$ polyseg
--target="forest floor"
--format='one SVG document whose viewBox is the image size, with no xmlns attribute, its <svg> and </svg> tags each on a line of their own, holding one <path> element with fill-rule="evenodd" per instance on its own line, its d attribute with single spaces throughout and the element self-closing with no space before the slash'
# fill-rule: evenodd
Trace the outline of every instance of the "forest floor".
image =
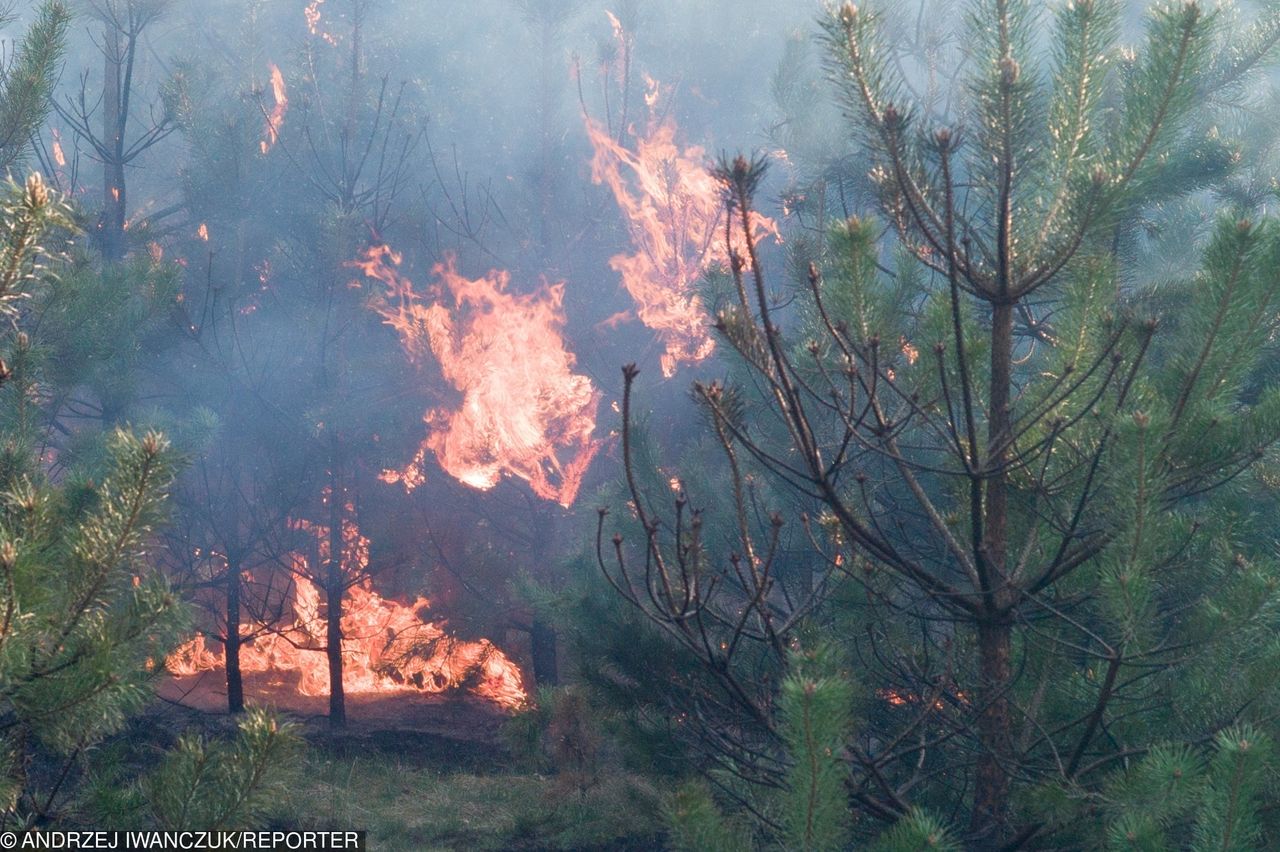
<svg viewBox="0 0 1280 852">
<path fill-rule="evenodd" d="M 610 767 L 582 784 L 522 768 L 510 752 L 502 732 L 509 715 L 476 698 L 421 695 L 384 697 L 354 696 L 348 703 L 348 726 L 338 733 L 329 729 L 322 699 L 314 706 L 291 699 L 281 714 L 297 723 L 307 744 L 289 779 L 287 795 L 272 808 L 271 827 L 366 830 L 371 850 L 649 850 L 662 849 L 660 793 L 650 780 Z M 190 679 L 162 684 L 160 701 L 151 714 L 150 730 L 162 739 L 193 728 L 213 735 L 229 732 L 233 723 L 223 708 L 206 705 Z"/>
<path fill-rule="evenodd" d="M 641 778 L 612 772 L 580 790 L 563 784 L 554 777 L 511 770 L 507 759 L 481 759 L 475 751 L 447 755 L 438 742 L 419 752 L 408 736 L 396 736 L 394 749 L 389 738 L 372 747 L 353 738 L 343 743 L 311 744 L 275 820 L 290 827 L 367 830 L 370 850 L 650 850 L 662 848 L 657 811 L 658 792 Z"/>
</svg>

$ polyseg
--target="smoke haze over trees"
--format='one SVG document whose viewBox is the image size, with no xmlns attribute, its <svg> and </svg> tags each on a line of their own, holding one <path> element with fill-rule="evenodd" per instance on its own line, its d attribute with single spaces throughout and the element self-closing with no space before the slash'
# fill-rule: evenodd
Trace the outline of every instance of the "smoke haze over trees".
<svg viewBox="0 0 1280 852">
<path fill-rule="evenodd" d="M 1280 249 L 1275 64 L 1280 57 L 1280 2 L 966 0 L 867 4 L 754 0 L 24 0 L 6 7 L 0 86 L 0 162 L 11 177 L 0 201 L 0 720 L 3 827 L 368 828 L 386 848 L 968 849 L 1269 848 L 1280 842 L 1274 787 L 1277 678 Z"/>
</svg>

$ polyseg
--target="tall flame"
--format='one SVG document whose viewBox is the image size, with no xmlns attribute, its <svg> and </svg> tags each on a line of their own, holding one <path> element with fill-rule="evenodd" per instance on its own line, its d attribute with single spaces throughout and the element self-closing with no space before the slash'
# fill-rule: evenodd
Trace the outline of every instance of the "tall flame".
<svg viewBox="0 0 1280 852">
<path fill-rule="evenodd" d="M 421 596 L 408 606 L 380 597 L 366 577 L 347 591 L 342 618 L 343 686 L 348 694 L 378 694 L 422 691 L 434 693 L 463 688 L 507 708 L 520 706 L 526 699 L 520 668 L 488 640 L 466 641 L 450 636 L 441 624 L 426 619 L 429 601 Z M 305 555 L 289 553 L 295 578 L 290 608 L 292 621 L 251 641 L 240 648 L 241 670 L 245 673 L 269 673 L 282 680 L 286 673 L 296 673 L 298 693 L 309 696 L 327 695 L 329 686 L 325 641 L 325 612 L 320 591 L 308 577 L 315 574 Z M 198 635 L 171 654 L 165 666 L 173 675 L 184 676 L 226 668 L 223 652 L 211 650 L 204 636 Z M 360 576 L 368 566 L 369 542 L 351 520 L 343 521 L 343 565 L 349 576 Z M 319 565 L 328 560 L 329 527 L 293 520 L 292 527 L 315 536 Z M 240 628 L 245 636 L 260 632 L 262 625 L 246 624 Z"/>
<path fill-rule="evenodd" d="M 429 431 L 414 459 L 402 471 L 388 472 L 384 479 L 402 483 L 409 491 L 425 480 L 424 464 L 429 450 L 443 469 L 458 480 L 482 491 L 495 486 L 504 474 L 519 477 L 539 496 L 567 507 L 573 503 L 585 474 L 601 443 L 593 437 L 599 394 L 587 377 L 574 373 L 575 359 L 562 337 L 564 284 L 545 285 L 532 294 L 509 293 L 510 275 L 504 271 L 492 271 L 474 281 L 457 273 L 453 256 L 432 268 L 439 300 L 424 305 L 410 281 L 396 270 L 402 258 L 387 246 L 375 246 L 355 265 L 387 286 L 386 295 L 374 305 L 389 326 L 395 328 L 410 359 L 419 362 L 433 354 L 445 378 L 463 395 L 456 409 L 436 408 L 423 417 Z"/>
<path fill-rule="evenodd" d="M 681 363 L 697 363 L 715 351 L 707 317 L 696 290 L 699 278 L 710 268 L 727 266 L 728 252 L 725 244 L 724 209 L 720 188 L 708 170 L 706 153 L 701 146 L 678 147 L 676 140 L 677 127 L 672 117 L 650 122 L 647 133 L 637 137 L 634 151 L 620 144 L 602 124 L 586 116 L 586 129 L 595 153 L 591 162 L 593 183 L 608 185 L 627 222 L 633 253 L 615 255 L 610 262 L 636 304 L 636 317 L 657 333 L 665 348 L 660 362 L 664 376 L 671 378 Z M 775 223 L 764 216 L 753 219 L 754 240 L 778 233 Z M 653 110 L 658 100 L 658 84 L 648 80 L 645 102 Z M 735 247 L 744 255 L 740 229 L 734 228 L 731 238 Z M 629 318 L 627 313 L 612 320 Z"/>
<path fill-rule="evenodd" d="M 276 64 L 270 64 L 273 101 L 273 106 L 267 117 L 265 130 L 266 136 L 260 143 L 261 152 L 266 155 L 278 141 L 280 131 L 289 105 L 286 87 L 282 72 Z"/>
</svg>

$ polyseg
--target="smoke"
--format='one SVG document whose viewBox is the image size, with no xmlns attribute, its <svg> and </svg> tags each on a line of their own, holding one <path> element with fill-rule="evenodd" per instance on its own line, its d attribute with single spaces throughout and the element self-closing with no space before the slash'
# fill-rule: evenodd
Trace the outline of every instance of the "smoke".
<svg viewBox="0 0 1280 852">
<path fill-rule="evenodd" d="M 297 587 L 299 559 L 316 569 L 304 582 L 320 583 L 323 563 L 298 528 L 340 528 L 328 505 L 350 505 L 370 553 L 346 588 L 411 602 L 423 595 L 447 611 L 448 630 L 518 646 L 537 633 L 516 578 L 554 583 L 581 542 L 566 506 L 593 508 L 593 494 L 616 479 L 617 366 L 639 360 L 658 406 L 681 399 L 692 376 L 721 371 L 698 313 L 682 321 L 698 357 L 672 358 L 670 339 L 645 320 L 663 312 L 636 302 L 646 288 L 624 283 L 617 257 L 638 258 L 656 244 L 637 237 L 636 212 L 675 209 L 660 203 L 623 204 L 618 185 L 601 185 L 592 164 L 604 138 L 623 159 L 660 126 L 665 149 L 682 152 L 683 185 L 714 191 L 694 160 L 726 151 L 774 151 L 785 133 L 774 84 L 785 58 L 790 79 L 817 77 L 818 65 L 804 50 L 820 4 L 769 0 L 435 0 L 205 0 L 87 0 L 82 4 L 53 115 L 37 141 L 50 181 L 82 205 L 87 248 L 109 243 L 111 198 L 125 198 L 124 242 L 139 301 L 127 331 L 140 335 L 127 386 L 70 388 L 71 399 L 97 404 L 119 422 L 159 422 L 179 432 L 193 460 L 167 540 L 176 576 L 204 589 L 217 588 L 216 571 L 245 573 L 245 622 L 268 626 L 288 596 L 271 578 Z M 402 260 L 397 273 L 422 285 L 404 294 L 440 327 L 412 359 L 387 323 L 386 289 L 351 265 L 375 246 L 390 246 Z M 703 245 L 676 279 L 687 307 L 700 272 L 713 273 L 728 257 Z M 112 56 L 130 55 L 127 101 L 112 125 Z M 715 232 L 716 202 L 702 198 L 696 237 L 706 244 Z M 145 8 L 146 25 L 109 34 L 106 22 Z M 215 636 L 226 616 L 214 594 L 204 628 Z M 689 226 L 674 222 L 660 244 L 679 243 Z M 658 157 L 645 166 L 658 184 L 665 168 Z M 780 264 L 785 249 L 769 248 L 765 261 Z M 488 283 L 483 297 L 458 293 Z M 115 177 L 102 161 L 123 159 Z M 170 290 L 144 282 L 177 279 Z"/>
</svg>

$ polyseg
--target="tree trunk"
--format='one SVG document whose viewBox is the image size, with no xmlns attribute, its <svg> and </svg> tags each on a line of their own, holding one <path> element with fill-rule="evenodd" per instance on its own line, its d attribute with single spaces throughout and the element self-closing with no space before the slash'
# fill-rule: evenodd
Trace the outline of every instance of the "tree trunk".
<svg viewBox="0 0 1280 852">
<path fill-rule="evenodd" d="M 987 464 L 989 470 L 984 517 L 985 530 L 983 552 L 976 555 L 986 562 L 989 572 L 984 592 L 990 592 L 989 609 L 1003 608 L 1008 592 L 1004 583 L 1008 549 L 1008 485 L 1009 439 L 1012 433 L 1010 419 L 1010 399 L 1012 379 L 1014 305 L 1000 303 L 993 307 L 991 341 L 991 375 L 988 420 L 988 441 Z"/>
<path fill-rule="evenodd" d="M 343 516 L 342 497 L 339 479 L 335 472 L 330 475 L 330 507 L 329 554 L 326 576 L 326 651 L 328 662 L 330 692 L 329 701 L 329 720 L 331 728 L 345 727 L 345 696 L 343 679 L 342 634 L 341 618 L 346 579 L 343 567 Z"/>
<path fill-rule="evenodd" d="M 538 686 L 554 686 L 558 684 L 558 669 L 557 636 L 554 627 L 540 616 L 536 609 L 532 615 L 530 634 L 530 648 L 534 679 Z M 533 566 L 544 569 L 557 563 L 550 549 L 550 542 L 557 540 L 557 529 L 560 517 L 552 510 L 544 507 L 538 513 L 538 525 L 543 533 L 536 537 L 536 544 L 532 551 Z M 543 574 L 543 580 L 549 580 L 550 576 Z"/>
<path fill-rule="evenodd" d="M 973 838 L 984 843 L 998 841 L 1008 825 L 1012 745 L 1010 703 L 1012 628 L 1007 613 L 1012 596 L 1006 587 L 1008 546 L 1008 441 L 1011 431 L 1009 406 L 1012 381 L 1014 304 L 1002 302 L 993 304 L 991 342 L 991 380 L 988 419 L 987 485 L 983 519 L 984 533 L 981 551 L 975 555 L 983 567 L 982 578 L 985 615 L 978 622 L 979 711 L 978 732 L 981 751 L 978 757 L 970 830 Z"/>
<path fill-rule="evenodd" d="M 122 158 L 123 146 L 121 67 L 123 52 L 121 33 L 116 27 L 108 25 L 105 32 L 103 110 L 103 143 L 111 154 L 103 159 L 103 210 L 99 233 L 103 257 L 108 262 L 117 262 L 123 259 L 125 252 L 126 193 L 124 167 Z"/>
<path fill-rule="evenodd" d="M 244 697 L 240 655 L 241 645 L 240 629 L 241 619 L 240 589 L 241 583 L 239 564 L 229 559 L 226 570 L 226 617 L 224 650 L 228 705 L 229 712 L 235 714 L 244 711 Z"/>
<path fill-rule="evenodd" d="M 982 623 L 978 629 L 978 649 L 980 660 L 980 678 L 978 732 L 982 750 L 979 756 L 975 780 L 975 790 L 970 830 L 975 840 L 995 842 L 1004 834 L 1008 821 L 1010 788 L 1011 726 L 1010 706 L 1007 694 L 1012 672 L 1011 660 L 1012 630 L 1008 622 Z"/>
<path fill-rule="evenodd" d="M 531 628 L 531 654 L 534 678 L 537 686 L 554 686 L 558 684 L 557 634 L 551 625 L 535 616 Z"/>
<path fill-rule="evenodd" d="M 544 262 L 548 259 L 550 243 L 549 224 L 553 211 L 553 195 L 552 166 L 553 160 L 552 117 L 555 92 L 552 79 L 552 68 L 560 68 L 553 61 L 555 36 L 553 23 L 549 18 L 542 23 L 542 45 L 539 78 L 540 121 L 539 140 L 539 164 L 538 189 L 540 206 L 539 225 L 539 252 Z"/>
</svg>

